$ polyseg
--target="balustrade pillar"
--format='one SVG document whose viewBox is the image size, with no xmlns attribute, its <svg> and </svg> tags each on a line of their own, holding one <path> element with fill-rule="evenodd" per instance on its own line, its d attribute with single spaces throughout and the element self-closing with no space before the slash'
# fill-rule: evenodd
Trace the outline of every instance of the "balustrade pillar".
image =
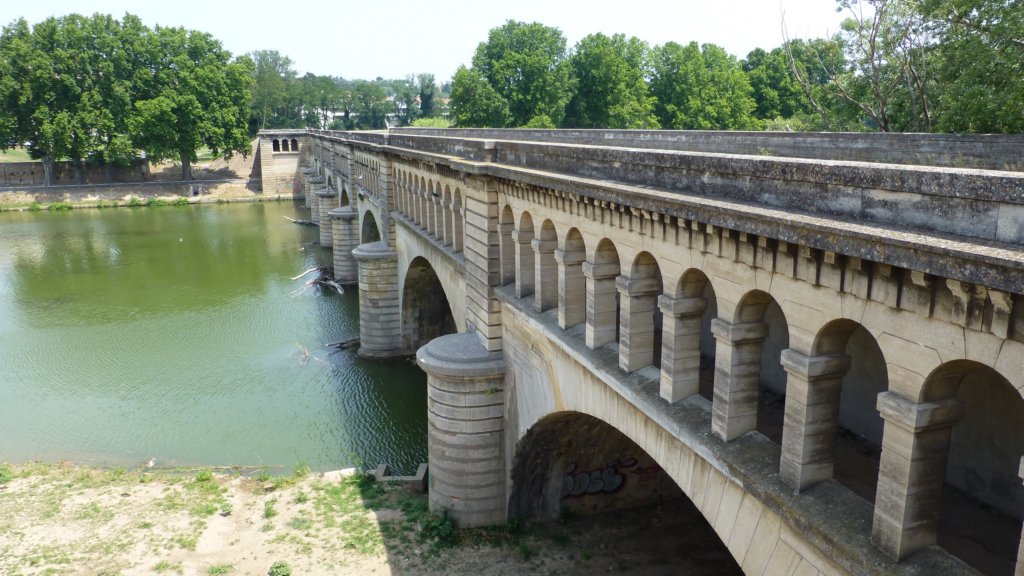
<svg viewBox="0 0 1024 576">
<path fill-rule="evenodd" d="M 462 528 L 503 524 L 506 520 L 506 477 L 503 449 L 503 418 L 505 365 L 500 351 L 490 352 L 483 346 L 475 332 L 443 336 L 435 339 L 417 351 L 417 362 L 428 376 L 428 418 L 429 504 L 431 512 L 438 514 L 447 511 L 456 524 Z"/>
<path fill-rule="evenodd" d="M 712 333 L 716 339 L 716 350 L 712 428 L 713 433 L 724 441 L 729 441 L 745 433 L 756 429 L 757 407 L 763 341 L 768 333 L 768 326 L 762 322 L 732 323 L 716 318 L 711 325 Z"/>
<path fill-rule="evenodd" d="M 585 340 L 587 348 L 594 349 L 615 341 L 618 329 L 618 321 L 615 279 L 619 273 L 619 263 L 608 263 L 596 264 L 586 261 L 582 265 L 583 274 L 586 279 L 586 331 Z"/>
<path fill-rule="evenodd" d="M 513 229 L 512 236 L 515 247 L 515 294 L 517 298 L 524 298 L 533 294 L 535 286 L 534 252 L 531 243 L 533 239 L 533 233 Z"/>
<path fill-rule="evenodd" d="M 845 355 L 826 355 L 810 357 L 792 349 L 782 351 L 781 362 L 787 374 L 785 409 L 780 474 L 782 482 L 798 492 L 819 482 L 833 477 L 835 440 L 838 429 L 839 408 L 842 381 L 850 366 L 850 357 Z"/>
<path fill-rule="evenodd" d="M 963 415 L 962 403 L 953 399 L 934 402 L 915 403 L 893 392 L 883 392 L 878 395 L 877 407 L 885 421 L 881 459 L 873 519 L 872 539 L 881 550 L 898 561 L 925 547 L 935 544 L 938 538 L 941 497 L 945 476 L 949 444 L 953 426 Z"/>
<path fill-rule="evenodd" d="M 707 304 L 704 298 L 698 297 L 681 298 L 677 299 L 662 294 L 657 301 L 663 316 L 662 361 L 661 369 L 660 396 L 672 404 L 699 392 L 700 362 L 700 347 L 702 320 Z"/>
<path fill-rule="evenodd" d="M 543 240 L 535 238 L 530 242 L 534 255 L 535 272 L 534 301 L 534 311 L 542 312 L 558 305 L 558 286 L 557 282 L 558 274 L 557 264 L 554 255 L 557 245 L 557 240 Z"/>
<path fill-rule="evenodd" d="M 559 326 L 564 329 L 574 326 L 586 320 L 586 284 L 581 265 L 585 259 L 585 254 L 582 250 L 573 252 L 567 252 L 558 248 L 553 254 L 558 270 L 558 318 Z"/>
<path fill-rule="evenodd" d="M 358 213 L 350 206 L 332 209 L 329 213 L 332 224 L 334 277 L 340 283 L 345 284 L 357 282 L 358 277 L 357 264 L 352 252 L 359 244 Z"/>
<path fill-rule="evenodd" d="M 624 276 L 618 276 L 614 282 L 620 296 L 620 313 L 619 364 L 621 369 L 627 372 L 631 372 L 652 364 L 654 360 L 655 323 L 654 318 L 658 293 L 662 290 L 660 280 L 655 278 L 630 279 Z"/>
<path fill-rule="evenodd" d="M 352 252 L 358 267 L 359 308 L 360 328 L 360 355 L 370 357 L 388 357 L 401 354 L 402 335 L 401 328 L 400 288 L 398 274 L 398 260 L 397 253 L 389 248 L 386 242 L 379 241 L 360 245 Z"/>
</svg>

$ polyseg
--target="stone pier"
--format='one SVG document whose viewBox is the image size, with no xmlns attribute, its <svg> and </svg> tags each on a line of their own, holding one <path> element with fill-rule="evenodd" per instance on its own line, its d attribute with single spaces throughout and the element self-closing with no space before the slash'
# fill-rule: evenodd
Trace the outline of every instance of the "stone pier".
<svg viewBox="0 0 1024 576">
<path fill-rule="evenodd" d="M 483 347 L 476 333 L 463 333 L 440 337 L 420 348 L 417 354 L 418 365 L 428 374 L 428 415 L 429 501 L 431 511 L 438 514 L 446 510 L 458 526 L 462 528 L 503 524 L 506 520 L 505 471 L 503 453 L 503 417 L 505 364 L 500 352 L 489 352 Z"/>
<path fill-rule="evenodd" d="M 350 206 L 331 209 L 328 214 L 331 222 L 334 275 L 338 282 L 344 284 L 354 283 L 358 281 L 358 272 L 356 260 L 352 252 L 358 245 L 359 238 L 358 221 L 358 213 Z"/>
<path fill-rule="evenodd" d="M 359 354 L 366 357 L 388 357 L 400 355 L 402 338 L 401 325 L 400 293 L 397 255 L 384 241 L 359 245 L 353 252 L 358 268 L 360 335 L 361 340 Z"/>
</svg>

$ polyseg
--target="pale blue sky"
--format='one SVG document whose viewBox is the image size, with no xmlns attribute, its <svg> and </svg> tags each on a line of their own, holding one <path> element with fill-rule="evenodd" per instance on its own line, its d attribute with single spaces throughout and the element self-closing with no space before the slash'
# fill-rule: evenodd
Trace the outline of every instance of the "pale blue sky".
<svg viewBox="0 0 1024 576">
<path fill-rule="evenodd" d="M 38 0 L 23 2 L 5 1 L 0 11 L 0 21 L 5 25 L 19 16 L 33 24 L 55 14 L 102 12 L 121 17 L 126 11 L 140 16 L 147 25 L 182 26 L 207 32 L 221 40 L 226 48 L 236 54 L 259 49 L 275 49 L 291 57 L 298 71 L 354 78 L 400 78 L 412 73 L 434 73 L 438 80 L 449 79 L 460 64 L 468 64 L 478 43 L 486 39 L 488 31 L 510 19 L 539 22 L 562 29 L 570 47 L 587 34 L 598 32 L 632 34 L 655 45 L 667 42 L 713 42 L 740 58 L 756 47 L 770 49 L 781 44 L 781 14 L 784 9 L 790 37 L 820 37 L 835 33 L 842 18 L 835 10 L 835 0 L 596 0 L 573 2 L 550 0 L 416 0 L 338 0 L 333 2 L 309 0 L 288 0 L 239 2 L 226 0 Z"/>
</svg>

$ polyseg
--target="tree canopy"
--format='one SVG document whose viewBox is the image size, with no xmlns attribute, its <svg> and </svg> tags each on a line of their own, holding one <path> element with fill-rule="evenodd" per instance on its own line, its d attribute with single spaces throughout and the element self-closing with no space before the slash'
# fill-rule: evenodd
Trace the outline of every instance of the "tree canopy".
<svg viewBox="0 0 1024 576">
<path fill-rule="evenodd" d="M 45 184 L 51 183 L 53 162 L 66 159 L 79 168 L 85 162 L 125 163 L 142 151 L 153 160 L 173 158 L 182 162 L 184 178 L 190 178 L 189 167 L 200 147 L 207 146 L 216 153 L 248 152 L 247 121 L 249 110 L 251 62 L 248 58 L 234 59 L 212 36 L 179 28 L 146 28 L 137 17 L 126 15 L 122 21 L 98 13 L 90 17 L 74 14 L 45 20 L 31 27 L 21 18 L 0 31 L 0 147 L 26 145 L 32 157 L 43 160 Z"/>
</svg>

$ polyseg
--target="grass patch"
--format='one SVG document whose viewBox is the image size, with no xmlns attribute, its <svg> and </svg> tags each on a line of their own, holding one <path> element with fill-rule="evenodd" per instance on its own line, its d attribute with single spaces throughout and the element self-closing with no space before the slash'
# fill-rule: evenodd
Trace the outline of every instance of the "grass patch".
<svg viewBox="0 0 1024 576">
<path fill-rule="evenodd" d="M 175 541 L 179 547 L 191 551 L 195 551 L 199 538 L 199 534 L 195 533 L 176 536 Z"/>
<path fill-rule="evenodd" d="M 292 570 L 290 566 L 287 562 L 283 561 L 277 561 L 272 564 L 268 572 L 268 576 L 292 576 Z"/>
<path fill-rule="evenodd" d="M 128 200 L 124 206 L 131 207 L 137 207 L 145 205 L 140 198 L 132 196 Z"/>
<path fill-rule="evenodd" d="M 14 472 L 10 465 L 6 463 L 0 463 L 0 485 L 5 484 L 11 481 L 14 477 Z"/>
<path fill-rule="evenodd" d="M 153 571 L 157 573 L 163 573 L 169 571 L 173 571 L 178 574 L 183 574 L 182 562 L 172 563 L 166 560 L 162 560 L 152 567 Z"/>
<path fill-rule="evenodd" d="M 33 162 L 38 161 L 31 158 L 27 149 L 19 147 L 0 151 L 0 162 Z"/>
<path fill-rule="evenodd" d="M 67 202 L 56 202 L 48 205 L 48 210 L 53 211 L 66 211 L 72 209 L 72 205 Z"/>
<path fill-rule="evenodd" d="M 234 566 L 230 564 L 220 564 L 208 568 L 206 573 L 210 576 L 223 576 L 229 574 L 234 571 Z"/>
<path fill-rule="evenodd" d="M 169 205 L 169 201 L 165 200 L 165 199 L 153 197 L 146 200 L 145 205 L 148 207 L 166 206 Z"/>
<path fill-rule="evenodd" d="M 183 197 L 177 197 L 169 202 L 170 205 L 175 206 L 186 206 L 190 204 L 187 198 Z"/>
<path fill-rule="evenodd" d="M 270 499 L 264 503 L 263 517 L 268 520 L 276 516 L 277 512 L 275 508 L 276 504 L 276 499 Z"/>
</svg>

